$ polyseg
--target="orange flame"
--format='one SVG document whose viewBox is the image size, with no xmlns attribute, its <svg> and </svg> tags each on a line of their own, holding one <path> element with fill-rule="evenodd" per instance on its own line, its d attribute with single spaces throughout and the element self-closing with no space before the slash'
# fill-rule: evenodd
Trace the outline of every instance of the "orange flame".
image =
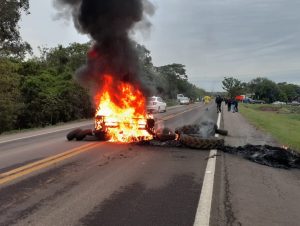
<svg viewBox="0 0 300 226">
<path fill-rule="evenodd" d="M 146 130 L 147 117 L 146 110 L 146 100 L 144 96 L 140 90 L 136 87 L 129 83 L 115 80 L 109 75 L 105 75 L 103 78 L 103 83 L 102 90 L 94 97 L 98 107 L 95 116 L 105 116 L 105 125 L 107 126 L 109 135 L 111 137 L 110 141 L 115 142 L 132 142 L 141 139 L 147 140 L 153 138 Z"/>
</svg>

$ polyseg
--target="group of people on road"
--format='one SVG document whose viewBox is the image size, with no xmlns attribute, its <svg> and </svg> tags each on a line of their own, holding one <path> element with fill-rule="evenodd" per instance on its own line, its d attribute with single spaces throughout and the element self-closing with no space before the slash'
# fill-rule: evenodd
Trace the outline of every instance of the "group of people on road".
<svg viewBox="0 0 300 226">
<path fill-rule="evenodd" d="M 215 102 L 217 106 L 217 113 L 221 112 L 221 105 L 224 100 L 225 104 L 226 105 L 227 105 L 228 112 L 234 112 L 232 113 L 238 112 L 238 101 L 236 99 L 232 98 L 223 98 L 219 95 L 218 95 L 215 100 Z"/>
<path fill-rule="evenodd" d="M 225 105 L 227 105 L 228 111 L 234 112 L 232 113 L 238 112 L 238 102 L 237 100 L 233 98 L 228 98 L 230 99 L 225 99 Z"/>
</svg>

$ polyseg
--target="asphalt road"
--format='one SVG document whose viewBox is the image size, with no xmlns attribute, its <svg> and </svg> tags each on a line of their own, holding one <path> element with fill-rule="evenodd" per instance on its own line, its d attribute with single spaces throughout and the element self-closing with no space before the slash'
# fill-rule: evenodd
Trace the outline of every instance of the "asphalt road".
<svg viewBox="0 0 300 226">
<path fill-rule="evenodd" d="M 209 152 L 182 148 L 169 148 L 89 141 L 67 141 L 64 136 L 71 128 L 92 126 L 92 121 L 85 121 L 61 126 L 0 137 L 0 225 L 164 225 L 193 225 L 198 212 L 199 202 L 204 179 L 212 173 L 207 170 L 207 162 L 211 161 Z M 298 226 L 300 221 L 300 170 L 285 170 L 263 166 L 235 156 L 218 152 L 213 180 L 213 191 L 211 204 L 209 225 L 273 225 L 287 225 Z M 256 129 L 239 114 L 222 111 L 221 126 L 229 131 L 229 136 L 224 138 L 227 145 L 261 144 L 280 145 L 271 136 Z M 199 104 L 173 107 L 168 109 L 166 113 L 155 114 L 157 128 L 167 126 L 171 129 L 200 120 L 218 120 L 215 105 Z"/>
<path fill-rule="evenodd" d="M 209 152 L 188 149 L 168 148 L 127 144 L 116 144 L 104 142 L 86 141 L 80 142 L 76 141 L 68 142 L 65 137 L 66 133 L 69 129 L 77 126 L 77 124 L 71 124 L 66 126 L 53 128 L 47 130 L 37 131 L 2 137 L 0 139 L 0 225 L 193 225 L 202 185 L 207 159 Z M 167 109 L 166 113 L 154 114 L 158 127 L 166 126 L 172 129 L 182 125 L 192 123 L 202 118 L 216 120 L 217 116 L 214 105 L 207 106 L 201 103 L 185 106 L 178 106 Z M 79 123 L 82 127 L 89 127 L 92 122 L 88 121 Z"/>
</svg>

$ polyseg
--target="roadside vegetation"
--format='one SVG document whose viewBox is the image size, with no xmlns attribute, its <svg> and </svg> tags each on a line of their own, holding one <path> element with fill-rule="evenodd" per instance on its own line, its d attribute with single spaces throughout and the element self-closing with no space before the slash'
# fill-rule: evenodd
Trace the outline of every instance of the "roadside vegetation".
<svg viewBox="0 0 300 226">
<path fill-rule="evenodd" d="M 282 105 L 277 106 L 265 104 L 241 104 L 239 108 L 242 115 L 244 116 L 252 123 L 257 127 L 269 133 L 282 144 L 300 152 L 300 106 L 296 106 Z"/>
<path fill-rule="evenodd" d="M 229 98 L 234 98 L 239 95 L 246 94 L 250 97 L 256 100 L 260 100 L 268 103 L 272 103 L 276 101 L 285 102 L 285 103 L 295 101 L 300 101 L 300 86 L 296 84 L 291 84 L 284 82 L 280 83 L 276 83 L 266 78 L 258 77 L 254 79 L 247 83 L 241 81 L 236 78 L 232 77 L 225 77 L 222 82 L 224 91 L 226 90 Z"/>
</svg>

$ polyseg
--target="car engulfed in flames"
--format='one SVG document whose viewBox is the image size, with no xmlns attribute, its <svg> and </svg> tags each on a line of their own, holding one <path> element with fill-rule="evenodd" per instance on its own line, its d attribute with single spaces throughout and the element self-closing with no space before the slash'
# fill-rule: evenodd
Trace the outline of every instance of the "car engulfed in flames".
<svg viewBox="0 0 300 226">
<path fill-rule="evenodd" d="M 97 107 L 95 115 L 95 120 L 94 129 L 90 130 L 78 131 L 67 135 L 67 139 L 70 140 L 74 139 L 81 140 L 87 135 L 93 135 L 100 140 L 115 142 L 127 143 L 153 139 L 154 131 L 154 120 L 152 115 L 146 113 L 146 99 L 138 87 L 132 83 L 117 80 L 112 77 L 114 76 L 104 75 L 103 78 L 101 88 L 94 97 L 94 101 Z"/>
<path fill-rule="evenodd" d="M 147 131 L 149 126 L 147 123 L 151 118 L 146 112 L 146 99 L 138 87 L 131 83 L 122 81 L 114 80 L 112 76 L 106 74 L 103 78 L 103 83 L 102 88 L 95 97 L 95 103 L 97 104 L 97 108 L 95 116 L 95 129 L 94 131 L 95 135 L 99 134 L 101 138 L 103 133 L 110 142 L 133 142 L 141 140 L 147 140 L 152 139 L 152 135 Z"/>
<path fill-rule="evenodd" d="M 97 115 L 95 118 L 95 127 L 93 133 L 95 136 L 101 140 L 105 140 L 113 142 L 134 142 L 144 140 L 150 140 L 153 138 L 154 130 L 154 120 L 150 116 L 146 119 L 142 118 L 131 118 L 125 121 L 119 121 L 116 119 L 101 115 Z"/>
</svg>

